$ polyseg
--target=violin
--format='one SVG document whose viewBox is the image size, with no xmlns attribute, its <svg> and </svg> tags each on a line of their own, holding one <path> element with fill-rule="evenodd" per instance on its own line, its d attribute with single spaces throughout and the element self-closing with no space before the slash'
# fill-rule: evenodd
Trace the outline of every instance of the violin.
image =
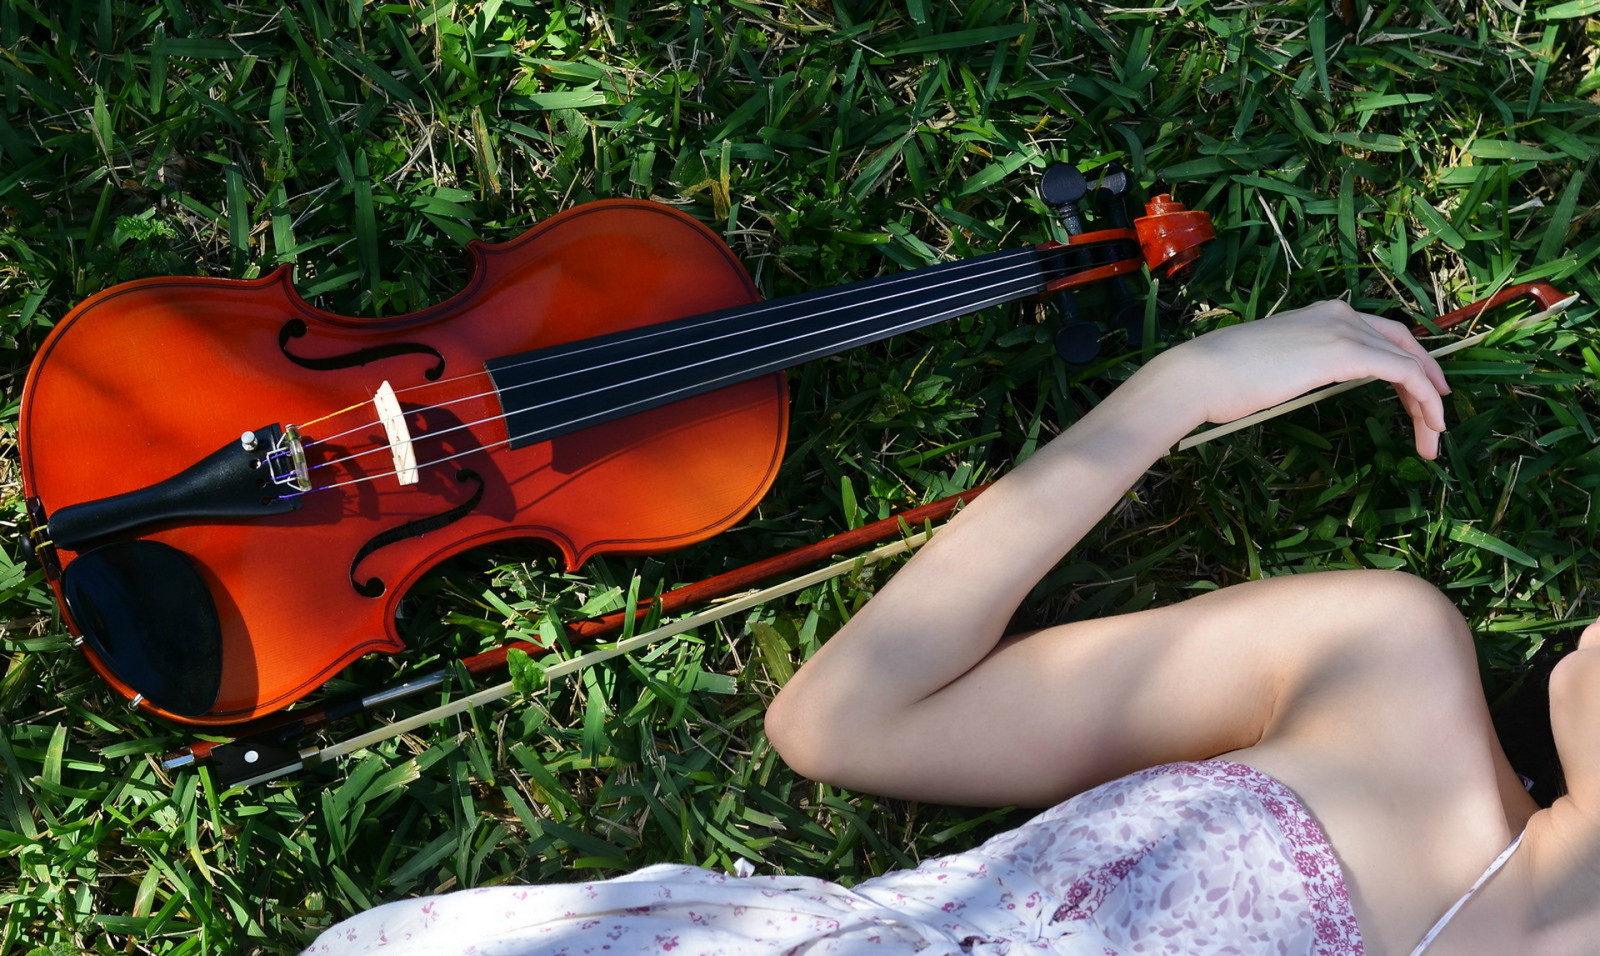
<svg viewBox="0 0 1600 956">
<path fill-rule="evenodd" d="M 288 265 L 258 279 L 148 278 L 121 284 L 80 303 L 55 327 L 32 365 L 22 400 L 19 447 L 29 522 L 28 543 L 90 663 L 116 691 L 146 712 L 195 727 L 237 724 L 289 707 L 364 653 L 402 651 L 395 615 L 402 595 L 437 564 L 466 550 L 510 539 L 543 539 L 573 571 L 595 554 L 650 554 L 702 541 L 735 523 L 754 507 L 777 474 L 787 427 L 785 368 L 1000 303 L 1058 292 L 1146 267 L 1167 274 L 1187 266 L 1211 231 L 1209 220 L 1162 197 L 1138 223 L 763 302 L 738 259 L 709 228 L 667 205 L 619 198 L 578 205 L 501 244 L 469 243 L 473 267 L 467 286 L 448 300 L 409 315 L 379 319 L 344 317 L 311 306 L 296 293 Z"/>
</svg>

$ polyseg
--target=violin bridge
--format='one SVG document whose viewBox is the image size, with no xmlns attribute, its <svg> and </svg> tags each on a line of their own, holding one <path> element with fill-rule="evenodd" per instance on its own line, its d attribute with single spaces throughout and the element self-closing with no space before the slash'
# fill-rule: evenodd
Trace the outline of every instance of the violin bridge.
<svg viewBox="0 0 1600 956">
<path fill-rule="evenodd" d="M 396 479 L 401 486 L 419 483 L 419 477 L 415 454 L 404 416 L 394 390 L 388 381 L 383 381 L 373 398 L 373 404 L 385 430 L 392 454 Z"/>
</svg>

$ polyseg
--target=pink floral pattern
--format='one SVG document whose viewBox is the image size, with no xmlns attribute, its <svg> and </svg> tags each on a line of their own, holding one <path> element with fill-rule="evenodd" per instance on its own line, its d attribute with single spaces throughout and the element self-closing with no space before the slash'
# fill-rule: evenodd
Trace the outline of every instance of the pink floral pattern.
<svg viewBox="0 0 1600 956">
<path fill-rule="evenodd" d="M 1303 954 L 1347 956 L 1364 952 L 1338 861 L 1318 825 L 1288 788 L 1258 770 L 1226 760 L 1166 765 L 1134 774 L 1077 796 L 971 851 L 927 861 L 914 870 L 892 872 L 849 889 L 805 876 L 732 876 L 689 866 L 658 865 L 609 881 L 536 887 L 491 887 L 384 905 L 327 929 L 305 953 L 314 956 L 447 953 L 474 956 L 589 956 L 668 952 L 675 955 L 844 954 L 882 948 L 892 953 L 1103 956 L 1143 954 Z"/>
</svg>

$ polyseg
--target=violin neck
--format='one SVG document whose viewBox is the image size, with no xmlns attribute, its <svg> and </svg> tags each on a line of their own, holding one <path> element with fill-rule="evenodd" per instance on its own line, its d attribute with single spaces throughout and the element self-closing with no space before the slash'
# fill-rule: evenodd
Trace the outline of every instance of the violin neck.
<svg viewBox="0 0 1600 956">
<path fill-rule="evenodd" d="M 1002 303 L 1042 293 L 1051 277 L 1039 251 L 1027 247 L 708 313 L 491 360 L 487 365 L 505 414 L 513 449 L 830 355 Z"/>
</svg>

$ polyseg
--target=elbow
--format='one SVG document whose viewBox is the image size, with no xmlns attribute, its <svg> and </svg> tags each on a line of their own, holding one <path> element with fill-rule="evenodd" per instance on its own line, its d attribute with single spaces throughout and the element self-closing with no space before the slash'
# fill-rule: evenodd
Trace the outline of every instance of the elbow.
<svg viewBox="0 0 1600 956">
<path fill-rule="evenodd" d="M 764 729 L 768 741 L 780 758 L 796 773 L 815 779 L 814 756 L 819 749 L 814 734 L 808 732 L 807 724 L 801 713 L 802 709 L 790 687 L 784 687 L 768 706 L 764 721 Z"/>
<path fill-rule="evenodd" d="M 825 709 L 817 707 L 791 684 L 783 689 L 771 703 L 764 718 L 764 728 L 768 742 L 783 761 L 796 773 L 821 783 L 838 784 L 846 774 L 847 767 L 841 766 L 840 757 L 845 751 L 833 730 Z"/>
</svg>

